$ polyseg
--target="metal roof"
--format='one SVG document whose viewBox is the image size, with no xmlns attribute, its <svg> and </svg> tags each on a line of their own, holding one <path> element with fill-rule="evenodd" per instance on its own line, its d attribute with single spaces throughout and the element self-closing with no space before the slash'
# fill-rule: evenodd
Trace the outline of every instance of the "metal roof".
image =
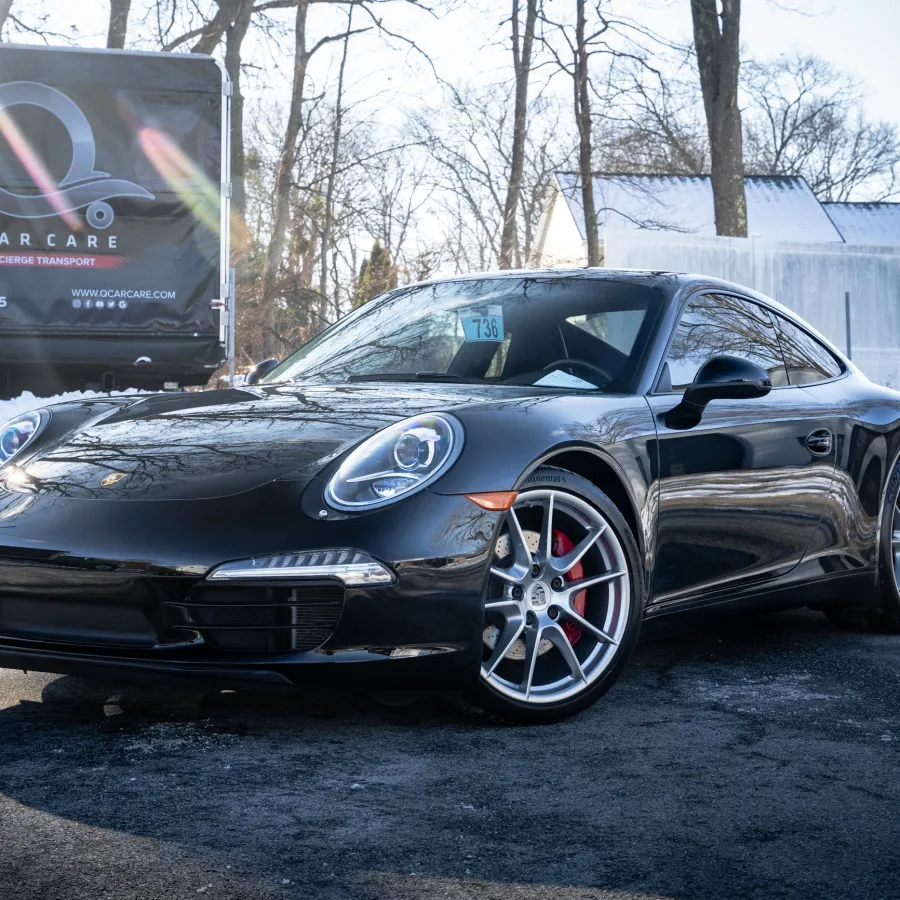
<svg viewBox="0 0 900 900">
<path fill-rule="evenodd" d="M 900 203 L 878 202 L 867 203 L 861 202 L 853 202 L 831 203 L 827 202 L 822 204 L 827 213 L 847 243 L 853 244 L 900 247 Z"/>
<path fill-rule="evenodd" d="M 593 180 L 599 231 L 607 225 L 710 235 L 716 234 L 711 180 L 709 176 L 649 175 L 645 176 L 597 174 Z M 791 176 L 750 176 L 745 179 L 749 234 L 782 241 L 825 242 L 841 242 L 842 236 L 803 178 Z M 582 238 L 586 237 L 579 177 L 576 173 L 560 172 L 555 176 Z"/>
</svg>

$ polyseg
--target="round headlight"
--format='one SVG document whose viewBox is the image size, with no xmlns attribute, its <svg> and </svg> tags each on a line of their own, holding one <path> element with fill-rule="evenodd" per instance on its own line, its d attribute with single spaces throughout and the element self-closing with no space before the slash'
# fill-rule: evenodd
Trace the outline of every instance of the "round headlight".
<svg viewBox="0 0 900 900">
<path fill-rule="evenodd" d="M 453 416 L 430 414 L 408 419 L 384 429 L 363 442 L 347 457 L 328 483 L 326 490 L 326 501 L 334 508 L 347 511 L 373 508 L 394 502 L 426 486 L 446 471 L 460 454 L 463 442 L 463 428 Z"/>
<path fill-rule="evenodd" d="M 40 430 L 44 421 L 44 415 L 40 412 L 30 412 L 18 416 L 8 422 L 0 428 L 0 466 L 9 461 L 29 443 L 33 440 Z"/>
</svg>

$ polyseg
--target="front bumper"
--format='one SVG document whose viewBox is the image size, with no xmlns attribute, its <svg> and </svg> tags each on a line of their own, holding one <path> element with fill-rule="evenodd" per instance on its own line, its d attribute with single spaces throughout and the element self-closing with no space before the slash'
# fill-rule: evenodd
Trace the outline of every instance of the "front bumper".
<svg viewBox="0 0 900 900">
<path fill-rule="evenodd" d="M 476 678 L 481 657 L 482 601 L 490 551 L 501 514 L 480 509 L 462 496 L 439 495 L 426 490 L 397 505 L 360 516 L 334 515 L 322 522 L 301 511 L 302 484 L 282 481 L 234 497 L 195 501 L 74 500 L 61 497 L 19 495 L 0 497 L 0 666 L 50 672 L 156 680 L 187 680 L 222 687 L 283 687 L 312 684 L 411 689 L 454 689 Z M 388 564 L 397 577 L 392 585 L 348 588 L 335 579 L 249 580 L 216 585 L 206 580 L 207 573 L 222 563 L 261 555 L 340 547 L 358 549 Z"/>
</svg>

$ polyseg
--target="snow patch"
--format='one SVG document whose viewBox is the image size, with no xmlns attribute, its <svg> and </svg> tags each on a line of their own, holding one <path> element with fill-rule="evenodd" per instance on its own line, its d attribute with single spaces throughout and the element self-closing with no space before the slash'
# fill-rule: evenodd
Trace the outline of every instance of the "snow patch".
<svg viewBox="0 0 900 900">
<path fill-rule="evenodd" d="M 160 722 L 151 725 L 145 729 L 142 736 L 123 747 L 126 752 L 146 754 L 169 753 L 183 749 L 204 750 L 215 750 L 235 743 L 234 737 L 214 731 L 211 723 L 173 723 Z"/>
<path fill-rule="evenodd" d="M 104 393 L 92 391 L 75 391 L 42 398 L 36 397 L 33 393 L 26 391 L 18 397 L 10 400 L 0 400 L 0 423 L 6 422 L 17 415 L 54 404 L 69 401 L 87 399 L 106 399 L 113 397 L 150 393 L 132 388 L 121 392 Z"/>
<path fill-rule="evenodd" d="M 698 692 L 704 699 L 739 707 L 750 705 L 769 704 L 807 704 L 813 702 L 829 702 L 844 699 L 843 696 L 825 693 L 812 689 L 810 674 L 792 674 L 764 679 L 745 678 L 738 684 L 701 683 L 697 685 Z"/>
</svg>

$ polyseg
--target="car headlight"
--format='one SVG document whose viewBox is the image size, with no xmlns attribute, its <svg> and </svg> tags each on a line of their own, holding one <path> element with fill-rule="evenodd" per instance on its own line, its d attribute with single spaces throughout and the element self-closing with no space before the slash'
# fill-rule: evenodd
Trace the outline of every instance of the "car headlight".
<svg viewBox="0 0 900 900">
<path fill-rule="evenodd" d="M 29 444 L 35 438 L 49 418 L 49 414 L 44 411 L 35 411 L 19 415 L 0 427 L 0 466 L 4 465 Z"/>
<path fill-rule="evenodd" d="M 463 445 L 463 428 L 453 416 L 430 414 L 407 419 L 384 429 L 366 440 L 350 453 L 329 481 L 326 490 L 326 501 L 334 508 L 347 511 L 375 508 L 393 503 L 426 486 L 446 471 L 458 457 Z"/>
</svg>

